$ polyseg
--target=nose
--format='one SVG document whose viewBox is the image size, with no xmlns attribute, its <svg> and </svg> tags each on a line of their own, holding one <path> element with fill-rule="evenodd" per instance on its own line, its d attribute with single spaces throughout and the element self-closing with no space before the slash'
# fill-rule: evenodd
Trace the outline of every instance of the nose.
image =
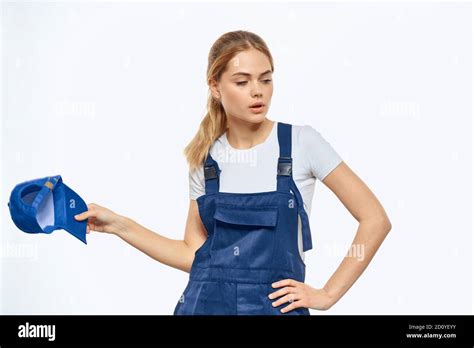
<svg viewBox="0 0 474 348">
<path fill-rule="evenodd" d="M 252 96 L 256 97 L 260 97 L 260 99 L 263 95 L 260 87 L 258 81 L 254 84 L 253 83 L 253 87 L 251 92 Z"/>
<path fill-rule="evenodd" d="M 253 97 L 257 97 L 262 98 L 263 96 L 262 92 L 260 91 L 253 91 L 252 93 Z"/>
</svg>

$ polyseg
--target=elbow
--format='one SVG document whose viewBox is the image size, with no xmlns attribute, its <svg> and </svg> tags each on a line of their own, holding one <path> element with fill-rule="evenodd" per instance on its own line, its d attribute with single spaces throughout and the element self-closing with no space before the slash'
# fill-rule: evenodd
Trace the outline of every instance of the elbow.
<svg viewBox="0 0 474 348">
<path fill-rule="evenodd" d="M 387 216 L 383 216 L 385 217 L 380 218 L 380 224 L 383 231 L 387 234 L 391 231 L 392 227 L 392 226 L 391 222 Z"/>
<path fill-rule="evenodd" d="M 391 221 L 387 218 L 384 222 L 384 227 L 387 234 L 391 231 L 392 227 Z"/>
<path fill-rule="evenodd" d="M 387 234 L 391 231 L 392 227 L 391 221 L 389 219 L 386 215 L 379 215 L 375 216 L 369 217 L 368 218 L 360 220 L 359 222 L 360 222 L 364 221 L 373 226 L 377 226 L 377 229 L 381 231 L 386 234 Z"/>
</svg>

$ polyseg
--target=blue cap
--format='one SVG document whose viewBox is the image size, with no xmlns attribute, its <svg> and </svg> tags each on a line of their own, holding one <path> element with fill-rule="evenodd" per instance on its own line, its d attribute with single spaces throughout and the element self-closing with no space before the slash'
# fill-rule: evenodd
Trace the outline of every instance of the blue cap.
<svg viewBox="0 0 474 348">
<path fill-rule="evenodd" d="M 19 229 L 28 233 L 44 233 L 48 234 L 58 229 L 65 230 L 86 244 L 87 219 L 82 221 L 75 220 L 74 216 L 88 210 L 87 206 L 83 199 L 70 188 L 64 184 L 60 175 L 26 181 L 15 186 L 11 194 L 8 204 L 12 220 Z"/>
</svg>

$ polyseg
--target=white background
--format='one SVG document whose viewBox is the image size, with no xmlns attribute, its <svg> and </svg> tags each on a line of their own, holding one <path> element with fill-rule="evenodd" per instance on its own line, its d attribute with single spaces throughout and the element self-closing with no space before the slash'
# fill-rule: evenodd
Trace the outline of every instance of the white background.
<svg viewBox="0 0 474 348">
<path fill-rule="evenodd" d="M 11 190 L 18 182 L 57 174 L 89 203 L 94 202 L 116 211 L 169 238 L 183 239 L 188 203 L 188 171 L 182 151 L 194 135 L 205 112 L 207 89 L 205 75 L 208 52 L 213 42 L 225 32 L 242 29 L 258 33 L 268 44 L 275 61 L 274 92 L 269 118 L 295 124 L 308 124 L 316 128 L 375 193 L 389 215 L 393 228 L 368 268 L 341 300 L 327 312 L 311 310 L 311 314 L 472 314 L 472 254 L 471 189 L 472 164 L 471 131 L 471 5 L 467 3 L 267 3 L 253 4 L 120 2 L 26 3 L 2 3 L 2 71 L 1 283 L 1 314 L 171 314 L 187 282 L 188 274 L 158 263 L 115 236 L 93 232 L 85 245 L 64 231 L 33 235 L 18 230 L 10 219 L 7 204 Z M 331 191 L 317 181 L 311 219 L 314 249 L 306 253 L 307 284 L 321 288 L 338 266 L 359 225 Z"/>
</svg>

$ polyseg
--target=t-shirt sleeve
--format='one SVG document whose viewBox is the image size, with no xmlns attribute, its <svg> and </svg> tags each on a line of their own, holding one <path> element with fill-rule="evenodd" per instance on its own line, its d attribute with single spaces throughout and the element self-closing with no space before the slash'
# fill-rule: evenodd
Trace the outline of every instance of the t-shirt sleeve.
<svg viewBox="0 0 474 348">
<path fill-rule="evenodd" d="M 202 165 L 192 170 L 189 170 L 189 195 L 190 199 L 195 200 L 200 196 L 204 194 L 205 194 L 205 182 L 204 177 L 203 166 Z"/>
<path fill-rule="evenodd" d="M 301 132 L 301 145 L 313 175 L 321 181 L 344 160 L 341 157 L 326 139 L 315 129 L 312 126 L 304 125 Z"/>
</svg>

